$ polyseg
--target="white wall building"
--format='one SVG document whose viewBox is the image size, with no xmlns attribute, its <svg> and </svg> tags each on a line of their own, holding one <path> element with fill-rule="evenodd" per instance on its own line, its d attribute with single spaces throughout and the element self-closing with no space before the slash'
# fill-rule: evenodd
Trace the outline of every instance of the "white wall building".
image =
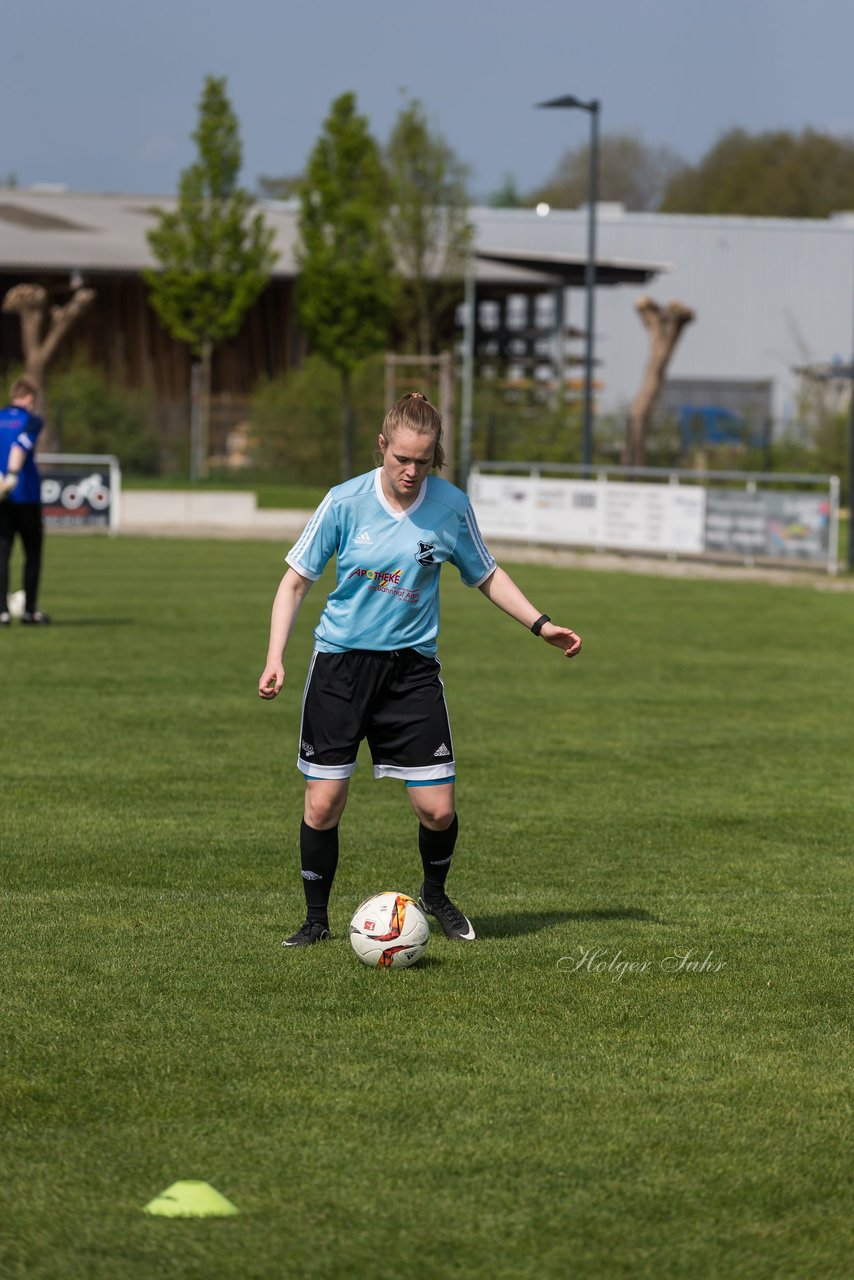
<svg viewBox="0 0 854 1280">
<path fill-rule="evenodd" d="M 854 348 L 854 214 L 840 214 L 828 220 L 768 219 L 632 213 L 606 203 L 597 209 L 597 258 L 667 263 L 668 269 L 646 286 L 622 285 L 596 291 L 596 376 L 605 384 L 598 400 L 600 412 L 620 412 L 638 389 L 648 349 L 648 337 L 634 309 L 634 300 L 644 291 L 661 303 L 677 299 L 694 309 L 697 319 L 684 331 L 667 374 L 670 379 L 770 381 L 772 414 L 778 430 L 794 423 L 799 382 L 793 366 L 839 359 L 850 362 Z M 477 230 L 477 248 L 586 255 L 588 211 L 556 211 L 540 217 L 533 211 L 478 208 L 471 211 Z M 567 321 L 581 329 L 585 323 L 584 289 L 573 288 L 567 299 Z"/>
</svg>

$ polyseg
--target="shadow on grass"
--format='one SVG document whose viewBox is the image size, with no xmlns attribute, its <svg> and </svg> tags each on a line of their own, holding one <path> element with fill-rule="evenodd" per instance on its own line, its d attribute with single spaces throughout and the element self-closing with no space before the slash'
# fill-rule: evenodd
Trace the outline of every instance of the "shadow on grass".
<svg viewBox="0 0 854 1280">
<path fill-rule="evenodd" d="M 517 912 L 491 916 L 476 915 L 475 926 L 480 937 L 509 937 L 540 932 L 564 923 L 575 922 L 592 922 L 616 920 L 632 920 L 651 923 L 659 923 L 658 918 L 640 908 L 622 907 L 583 911 Z"/>
<path fill-rule="evenodd" d="M 98 627 L 116 627 L 136 625 L 137 618 L 95 617 L 91 618 L 79 618 L 51 619 L 51 628 L 83 627 L 87 626 Z"/>
</svg>

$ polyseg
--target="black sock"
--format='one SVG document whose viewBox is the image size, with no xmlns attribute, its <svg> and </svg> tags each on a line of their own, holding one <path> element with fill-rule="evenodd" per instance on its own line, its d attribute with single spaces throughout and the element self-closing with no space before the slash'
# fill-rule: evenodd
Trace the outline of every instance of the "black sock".
<svg viewBox="0 0 854 1280">
<path fill-rule="evenodd" d="M 440 897 L 444 894 L 444 888 L 458 834 L 458 821 L 456 812 L 451 823 L 445 830 L 438 831 L 429 829 L 420 824 L 419 829 L 419 846 L 424 872 L 424 897 L 428 900 Z"/>
<path fill-rule="evenodd" d="M 328 925 L 328 903 L 337 866 L 339 849 L 338 836 L 338 826 L 325 830 L 311 828 L 303 819 L 300 830 L 301 871 L 307 907 L 307 919 Z"/>
</svg>

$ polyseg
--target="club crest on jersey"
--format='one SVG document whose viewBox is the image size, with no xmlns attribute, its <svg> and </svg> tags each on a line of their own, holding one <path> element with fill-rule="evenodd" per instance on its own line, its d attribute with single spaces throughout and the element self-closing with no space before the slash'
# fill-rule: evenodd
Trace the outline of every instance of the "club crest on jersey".
<svg viewBox="0 0 854 1280">
<path fill-rule="evenodd" d="M 416 561 L 422 565 L 430 565 L 438 563 L 433 554 L 435 548 L 435 544 L 419 541 L 418 544 L 418 550 L 415 554 Z"/>
</svg>

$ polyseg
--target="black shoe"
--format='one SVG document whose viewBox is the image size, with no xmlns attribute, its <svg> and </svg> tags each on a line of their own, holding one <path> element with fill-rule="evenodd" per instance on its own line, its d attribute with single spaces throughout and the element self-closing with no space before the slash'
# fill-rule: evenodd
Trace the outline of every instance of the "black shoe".
<svg viewBox="0 0 854 1280">
<path fill-rule="evenodd" d="M 0 626 L 9 626 L 11 619 L 9 612 L 4 610 L 5 611 L 0 612 Z"/>
<path fill-rule="evenodd" d="M 21 623 L 25 625 L 48 625 L 50 621 L 49 617 L 39 610 L 31 612 L 25 611 L 21 617 Z"/>
<path fill-rule="evenodd" d="M 320 922 L 307 920 L 298 931 L 283 941 L 282 946 L 287 947 L 306 947 L 330 939 L 330 932 L 328 926 Z"/>
<path fill-rule="evenodd" d="M 444 894 L 437 898 L 425 899 L 425 886 L 422 885 L 419 897 L 419 904 L 423 911 L 435 917 L 448 938 L 463 942 L 476 940 L 476 934 L 471 923 L 459 908 Z"/>
</svg>

